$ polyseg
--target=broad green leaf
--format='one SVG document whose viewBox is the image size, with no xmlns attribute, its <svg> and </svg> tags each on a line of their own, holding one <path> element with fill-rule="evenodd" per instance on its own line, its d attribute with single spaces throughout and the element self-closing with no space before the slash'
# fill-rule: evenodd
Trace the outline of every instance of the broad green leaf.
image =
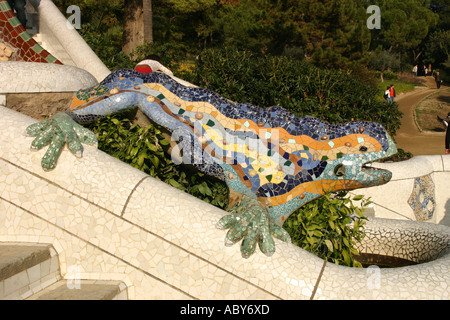
<svg viewBox="0 0 450 320">
<path fill-rule="evenodd" d="M 325 241 L 326 247 L 327 245 L 328 250 L 332 252 L 333 250 L 333 245 L 331 241 L 327 239 Z"/>
<path fill-rule="evenodd" d="M 161 139 L 163 140 L 159 140 L 159 142 L 160 144 L 165 146 L 170 144 L 170 141 L 166 139 Z"/>
</svg>

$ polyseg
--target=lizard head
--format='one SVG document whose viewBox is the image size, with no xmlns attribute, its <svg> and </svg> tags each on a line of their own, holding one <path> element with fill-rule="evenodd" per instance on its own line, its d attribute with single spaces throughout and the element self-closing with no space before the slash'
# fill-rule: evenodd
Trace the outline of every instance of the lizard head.
<svg viewBox="0 0 450 320">
<path fill-rule="evenodd" d="M 393 175 L 390 171 L 372 167 L 371 163 L 390 157 L 396 153 L 397 149 L 393 140 L 381 124 L 367 121 L 353 121 L 335 125 L 312 117 L 304 117 L 300 123 L 303 127 L 304 134 L 280 143 L 280 154 L 286 160 L 289 153 L 289 161 L 285 162 L 281 169 L 285 173 L 283 181 L 293 181 L 290 188 L 287 182 L 285 188 L 286 192 L 273 196 L 267 192 L 269 188 L 274 189 L 274 184 L 260 186 L 259 201 L 267 203 L 270 207 L 271 215 L 281 224 L 295 209 L 327 192 L 344 191 L 381 185 L 390 181 Z M 296 169 L 291 169 L 294 163 Z M 267 193 L 270 197 L 264 197 Z"/>
<path fill-rule="evenodd" d="M 370 187 L 384 184 L 390 181 L 392 174 L 390 171 L 376 168 L 371 166 L 370 164 L 379 160 L 390 157 L 396 153 L 397 149 L 393 140 L 383 127 L 379 123 L 361 122 L 353 122 L 340 125 L 340 127 L 352 126 L 357 128 L 358 131 L 344 136 L 338 139 L 343 141 L 345 147 L 339 152 L 333 153 L 334 157 L 327 159 L 327 165 L 322 175 L 322 187 L 324 192 L 331 190 L 336 191 Z"/>
</svg>

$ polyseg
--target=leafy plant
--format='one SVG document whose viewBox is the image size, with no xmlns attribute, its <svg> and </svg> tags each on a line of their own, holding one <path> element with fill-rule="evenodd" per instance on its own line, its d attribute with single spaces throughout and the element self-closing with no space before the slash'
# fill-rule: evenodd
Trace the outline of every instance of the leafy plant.
<svg viewBox="0 0 450 320">
<path fill-rule="evenodd" d="M 328 193 L 321 197 L 306 204 L 290 216 L 283 225 L 285 229 L 291 236 L 293 243 L 310 252 L 322 258 L 335 263 L 355 267 L 361 267 L 361 264 L 353 257 L 359 254 L 355 247 L 355 243 L 361 240 L 365 235 L 363 228 L 366 219 L 363 215 L 364 208 L 370 204 L 370 200 L 362 198 L 364 196 L 356 196 L 352 198 L 346 197 L 347 193 L 341 192 L 336 194 Z M 361 201 L 361 207 L 354 206 L 353 201 Z"/>
<path fill-rule="evenodd" d="M 94 122 L 88 126 L 97 136 L 98 140 L 98 148 L 112 156 L 154 177 L 196 197 L 221 208 L 225 208 L 228 203 L 228 190 L 224 182 L 218 180 L 208 176 L 187 166 L 182 165 L 178 166 L 174 164 L 170 158 L 165 154 L 169 146 L 170 142 L 163 133 L 164 129 L 156 125 L 152 125 L 145 127 L 141 127 L 129 118 L 133 118 L 135 113 L 132 110 L 109 116 L 105 119 Z"/>
<path fill-rule="evenodd" d="M 398 162 L 407 160 L 413 157 L 413 154 L 400 148 L 399 147 L 397 154 L 394 155 L 388 158 L 382 159 L 378 161 L 382 162 Z"/>
<path fill-rule="evenodd" d="M 269 107 L 275 105 L 280 105 L 298 116 L 310 115 L 334 123 L 356 120 L 374 121 L 383 124 L 392 137 L 400 126 L 400 118 L 402 113 L 398 110 L 398 106 L 394 104 L 387 108 L 385 103 L 379 100 L 378 87 L 359 80 L 344 72 L 318 68 L 307 62 L 285 57 L 271 56 L 267 54 L 263 55 L 231 48 L 203 50 L 195 70 L 195 83 L 202 87 L 206 87 L 219 93 L 231 100 L 239 102 L 247 102 L 262 107 Z"/>
</svg>

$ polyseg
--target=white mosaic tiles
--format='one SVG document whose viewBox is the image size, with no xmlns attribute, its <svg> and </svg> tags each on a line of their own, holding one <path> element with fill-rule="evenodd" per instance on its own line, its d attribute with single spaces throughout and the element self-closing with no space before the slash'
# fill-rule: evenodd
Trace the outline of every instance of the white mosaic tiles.
<svg viewBox="0 0 450 320">
<path fill-rule="evenodd" d="M 400 258 L 417 263 L 423 263 L 435 260 L 448 250 L 450 250 L 450 239 L 448 227 L 430 223 L 425 224 L 412 221 L 403 220 L 379 219 L 372 219 L 365 225 L 364 230 L 367 235 L 357 246 L 360 251 L 368 253 L 395 257 Z"/>
<path fill-rule="evenodd" d="M 317 299 L 338 299 L 349 295 L 357 299 L 448 299 L 450 290 L 450 277 L 448 273 L 450 266 L 450 255 L 447 249 L 447 254 L 440 258 L 426 263 L 400 268 L 380 268 L 373 266 L 363 269 L 353 270 L 340 266 L 327 264 L 318 287 Z M 450 239 L 447 227 L 431 224 L 418 224 L 414 222 L 382 219 L 374 219 L 368 223 L 365 229 L 369 233 L 374 233 L 370 238 L 370 243 L 363 243 L 362 246 L 367 246 L 368 251 L 381 254 L 390 254 L 394 253 L 401 257 L 413 259 L 423 257 L 429 254 L 442 253 L 442 249 L 445 245 L 448 249 Z"/>
<path fill-rule="evenodd" d="M 355 194 L 360 194 L 370 198 L 374 203 L 374 217 L 394 219 L 404 219 L 414 221 L 419 220 L 413 207 L 408 203 L 413 193 L 417 188 L 417 178 L 427 177 L 434 186 L 433 216 L 425 221 L 444 225 L 450 227 L 450 213 L 449 209 L 450 201 L 450 195 L 448 191 L 450 188 L 450 155 L 431 155 L 429 156 L 418 156 L 406 161 L 395 163 L 377 163 L 373 166 L 390 170 L 393 175 L 391 181 L 387 184 L 380 186 L 355 190 L 350 193 Z"/>
<path fill-rule="evenodd" d="M 86 70 L 96 78 L 98 82 L 102 81 L 110 72 L 110 71 L 92 50 L 75 29 L 68 27 L 67 19 L 50 0 L 30 1 L 37 9 L 39 13 L 39 20 L 40 36 L 44 47 L 58 58 L 61 57 L 64 64 L 72 64 L 77 67 Z M 68 55 L 69 59 L 63 59 Z M 83 87 L 78 87 L 75 91 L 79 89 Z"/>
<path fill-rule="evenodd" d="M 51 92 L 75 92 L 81 88 L 93 86 L 97 83 L 96 79 L 88 72 L 82 69 L 73 66 L 28 62 L 0 62 L 0 93 L 28 93 Z"/>
<path fill-rule="evenodd" d="M 43 172 L 39 163 L 45 149 L 34 153 L 29 150 L 31 139 L 20 135 L 34 120 L 5 108 L 0 108 L 0 126 L 5 129 L 0 132 L 0 241 L 23 241 L 51 243 L 58 252 L 63 276 L 75 265 L 83 279 L 120 280 L 127 284 L 129 299 L 366 299 L 391 299 L 404 298 L 449 299 L 449 254 L 434 261 L 412 267 L 380 270 L 379 278 L 373 278 L 372 270 L 341 267 L 328 263 L 292 245 L 277 241 L 277 253 L 269 258 L 259 252 L 248 259 L 242 259 L 238 246 L 224 247 L 224 232 L 215 228 L 215 224 L 224 212 L 146 175 L 86 145 L 83 158 L 77 159 L 65 150 L 55 171 Z M 394 224 L 393 234 L 401 234 L 402 224 Z M 444 237 L 450 238 L 448 228 L 442 227 Z"/>
<path fill-rule="evenodd" d="M 270 258 L 259 253 L 246 260 L 242 259 L 236 246 L 227 248 L 223 245 L 224 233 L 214 228 L 218 219 L 224 212 L 149 177 L 136 170 L 113 159 L 103 153 L 86 146 L 83 159 L 76 159 L 68 152 L 63 152 L 57 169 L 45 174 L 40 167 L 40 158 L 44 152 L 30 153 L 29 140 L 20 134 L 33 120 L 3 107 L 0 111 L 0 125 L 8 130 L 2 131 L 0 139 L 0 241 L 40 241 L 53 243 L 60 256 L 63 275 L 71 265 L 79 268 L 82 277 L 88 279 L 120 280 L 127 284 L 131 299 L 309 299 L 314 293 L 314 299 L 357 298 L 365 299 L 416 298 L 432 299 L 448 297 L 449 272 L 448 255 L 431 263 L 394 270 L 381 270 L 379 280 L 374 279 L 370 269 L 360 270 L 327 264 L 318 283 L 319 276 L 324 265 L 322 260 L 291 245 L 277 242 L 277 254 Z"/>
</svg>

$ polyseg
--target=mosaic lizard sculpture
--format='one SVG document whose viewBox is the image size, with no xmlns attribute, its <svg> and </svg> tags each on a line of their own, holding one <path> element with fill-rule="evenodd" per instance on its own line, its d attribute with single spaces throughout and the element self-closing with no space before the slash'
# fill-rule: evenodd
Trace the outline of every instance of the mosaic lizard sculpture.
<svg viewBox="0 0 450 320">
<path fill-rule="evenodd" d="M 328 191 L 347 190 L 384 184 L 391 179 L 391 172 L 364 166 L 364 165 L 396 153 L 395 144 L 384 128 L 378 123 L 357 121 L 334 125 L 309 116 L 300 118 L 277 106 L 263 109 L 249 104 L 235 103 L 210 90 L 183 86 L 167 74 L 156 72 L 144 74 L 131 70 L 118 70 L 111 74 L 97 86 L 79 91 L 74 98 L 69 109 L 47 120 L 34 124 L 27 128 L 28 135 L 36 137 L 30 148 L 37 150 L 50 145 L 42 160 L 42 168 L 49 171 L 56 166 L 57 160 L 65 144 L 72 153 L 81 157 L 83 148 L 82 143 L 95 145 L 97 140 L 93 133 L 79 125 L 91 122 L 109 114 L 137 106 L 154 122 L 168 129 L 182 151 L 182 159 L 207 174 L 225 181 L 229 187 L 230 201 L 229 210 L 231 214 L 222 217 L 218 223 L 218 228 L 229 229 L 224 244 L 231 245 L 242 239 L 241 252 L 244 257 L 250 257 L 258 244 L 262 252 L 269 256 L 275 252 L 275 243 L 272 237 L 287 241 L 291 240 L 282 225 L 289 215 L 298 208 Z"/>
</svg>

